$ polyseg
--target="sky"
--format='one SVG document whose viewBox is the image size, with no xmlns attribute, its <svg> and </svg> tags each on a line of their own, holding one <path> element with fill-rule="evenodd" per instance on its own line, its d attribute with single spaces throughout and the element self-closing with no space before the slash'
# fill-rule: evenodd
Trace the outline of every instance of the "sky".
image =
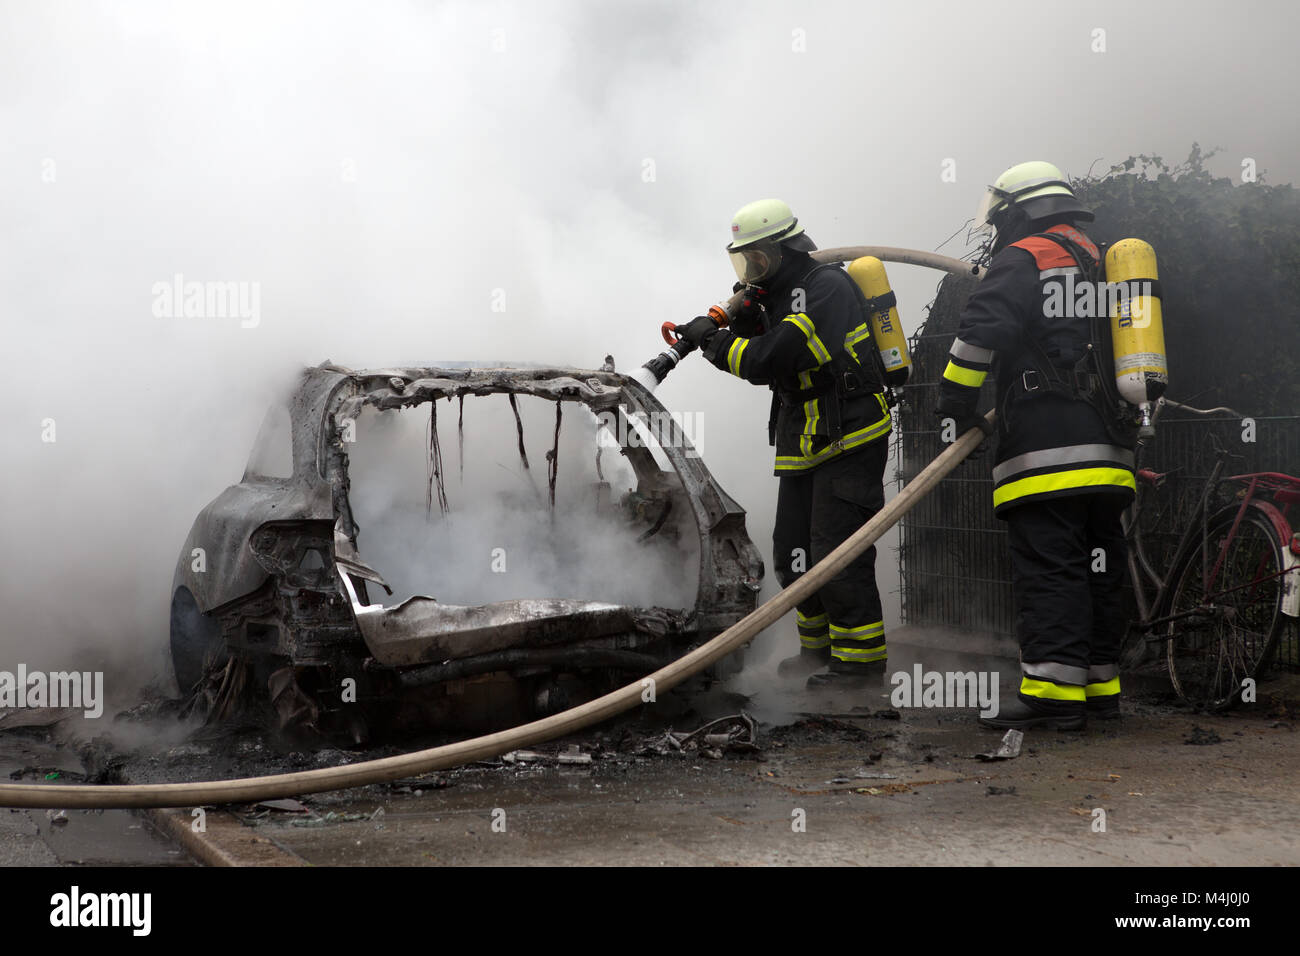
<svg viewBox="0 0 1300 956">
<path fill-rule="evenodd" d="M 1236 179 L 1248 158 L 1271 183 L 1294 182 L 1300 160 L 1294 52 L 1300 9 L 1281 2 L 1009 3 L 732 2 L 329 3 L 0 3 L 0 313 L 7 345 L 0 566 L 0 664 L 128 666 L 145 683 L 164 670 L 171 571 L 195 513 L 240 475 L 265 410 L 304 365 L 326 360 L 357 367 L 463 360 L 597 367 L 608 352 L 626 372 L 658 351 L 662 321 L 685 322 L 727 296 L 734 277 L 724 251 L 733 211 L 755 198 L 784 198 L 819 246 L 881 244 L 965 254 L 965 229 L 988 182 L 1014 163 L 1045 158 L 1076 177 L 1145 152 L 1180 161 L 1195 143 L 1218 150 L 1210 170 Z M 704 416 L 704 458 L 722 485 L 750 511 L 750 534 L 767 553 L 777 492 L 765 433 L 769 394 L 692 359 L 658 391 L 668 408 Z M 189 315 L 165 291 L 175 280 L 237 283 L 245 298 L 221 316 Z M 905 328 L 915 330 L 940 276 L 912 266 L 890 268 Z M 897 587 L 892 553 L 880 556 L 882 588 Z M 897 598 L 888 598 L 887 625 L 897 623 Z"/>
</svg>

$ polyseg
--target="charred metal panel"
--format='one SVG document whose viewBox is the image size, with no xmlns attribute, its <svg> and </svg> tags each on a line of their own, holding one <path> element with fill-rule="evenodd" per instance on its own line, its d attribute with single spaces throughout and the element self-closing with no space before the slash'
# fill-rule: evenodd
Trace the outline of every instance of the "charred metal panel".
<svg viewBox="0 0 1300 956">
<path fill-rule="evenodd" d="M 570 643 L 607 635 L 638 632 L 657 637 L 671 632 L 681 632 L 684 615 L 661 609 L 635 609 L 617 605 L 560 599 L 511 601 L 475 606 L 446 605 L 426 597 L 413 597 L 390 609 L 377 605 L 364 606 L 354 599 L 353 610 L 363 638 L 378 664 L 397 667 L 440 662 L 514 648 L 536 648 Z M 343 579 L 344 588 L 353 594 L 350 580 Z"/>
<path fill-rule="evenodd" d="M 267 522 L 283 520 L 312 520 L 332 523 L 335 519 L 330 486 L 322 481 L 301 483 L 295 479 L 264 479 L 228 487 L 200 514 L 192 528 L 181 553 L 172 590 L 183 584 L 189 588 L 200 610 L 206 613 L 257 590 L 268 577 L 267 569 L 258 562 L 250 546 L 252 532 Z M 203 548 L 202 571 L 195 570 L 194 548 Z"/>
</svg>

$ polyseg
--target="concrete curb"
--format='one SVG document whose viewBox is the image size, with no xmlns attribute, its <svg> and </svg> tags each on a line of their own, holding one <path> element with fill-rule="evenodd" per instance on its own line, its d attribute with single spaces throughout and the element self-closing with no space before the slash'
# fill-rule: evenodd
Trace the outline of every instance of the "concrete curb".
<svg viewBox="0 0 1300 956">
<path fill-rule="evenodd" d="M 157 830 L 177 843 L 202 865 L 218 867 L 273 867 L 309 865 L 306 861 L 245 826 L 229 812 L 217 809 L 205 811 L 205 832 L 197 832 L 192 828 L 193 818 L 190 811 L 177 809 L 150 809 L 141 812 Z"/>
</svg>

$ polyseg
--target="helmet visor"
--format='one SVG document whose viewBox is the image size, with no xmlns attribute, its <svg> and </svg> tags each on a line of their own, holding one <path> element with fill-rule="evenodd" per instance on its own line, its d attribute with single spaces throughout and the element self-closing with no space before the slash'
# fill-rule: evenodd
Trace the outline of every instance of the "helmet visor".
<svg viewBox="0 0 1300 956">
<path fill-rule="evenodd" d="M 994 230 L 991 220 L 994 213 L 1003 206 L 1006 194 L 992 186 L 988 186 L 975 215 L 975 224 L 972 230 L 977 234 L 992 234 Z"/>
<path fill-rule="evenodd" d="M 729 253 L 733 267 L 739 280 L 746 283 L 757 283 L 775 273 L 780 262 L 779 246 L 773 243 L 760 243 Z"/>
</svg>

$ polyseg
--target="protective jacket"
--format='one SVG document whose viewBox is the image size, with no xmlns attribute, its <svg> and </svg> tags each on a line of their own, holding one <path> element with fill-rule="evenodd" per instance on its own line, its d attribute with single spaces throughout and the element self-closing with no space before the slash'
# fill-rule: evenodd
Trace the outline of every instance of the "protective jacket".
<svg viewBox="0 0 1300 956">
<path fill-rule="evenodd" d="M 1095 377 L 1076 369 L 1091 340 L 1091 318 L 1073 314 L 1067 276 L 1074 284 L 1087 278 L 1070 252 L 1047 234 L 1063 235 L 1096 263 L 1100 255 L 1096 247 L 1077 227 L 1063 223 L 1013 243 L 995 255 L 986 276 L 973 293 L 964 309 L 940 387 L 939 412 L 961 419 L 975 414 L 979 390 L 991 367 L 995 371 L 999 436 L 993 472 L 995 513 L 1004 518 L 1006 510 L 1027 502 L 1084 494 L 1113 494 L 1129 501 L 1135 492 L 1132 443 L 1118 443 L 1088 396 L 1100 386 Z"/>
<path fill-rule="evenodd" d="M 884 380 L 877 366 L 869 319 L 858 285 L 837 265 L 818 265 L 808 256 L 798 256 L 785 263 L 767 287 L 767 330 L 748 337 L 726 328 L 709 338 L 703 354 L 717 367 L 755 384 L 767 384 L 775 391 L 769 438 L 776 447 L 775 472 L 778 476 L 803 472 L 889 436 L 892 421 L 884 395 Z"/>
</svg>

